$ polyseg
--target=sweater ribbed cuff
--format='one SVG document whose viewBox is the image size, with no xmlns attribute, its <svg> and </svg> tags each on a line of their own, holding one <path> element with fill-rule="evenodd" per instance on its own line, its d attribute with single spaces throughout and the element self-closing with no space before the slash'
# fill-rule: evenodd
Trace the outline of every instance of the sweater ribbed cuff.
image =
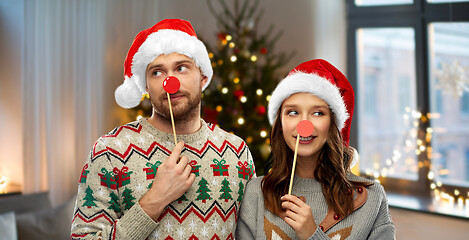
<svg viewBox="0 0 469 240">
<path fill-rule="evenodd" d="M 308 240 L 330 240 L 330 239 L 318 226 L 316 230 L 313 234 L 313 235 L 308 238 Z"/>
<path fill-rule="evenodd" d="M 132 206 L 117 223 L 116 230 L 117 228 L 118 236 L 120 231 L 125 234 L 126 239 L 137 240 L 146 239 L 151 233 L 158 225 L 158 223 L 154 221 L 151 217 L 147 215 L 138 203 Z"/>
</svg>

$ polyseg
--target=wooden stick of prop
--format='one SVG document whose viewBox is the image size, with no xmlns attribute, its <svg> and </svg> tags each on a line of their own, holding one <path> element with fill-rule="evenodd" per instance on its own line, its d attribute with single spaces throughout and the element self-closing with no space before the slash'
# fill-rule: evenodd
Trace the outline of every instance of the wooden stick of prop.
<svg viewBox="0 0 469 240">
<path fill-rule="evenodd" d="M 167 95 L 169 106 L 171 119 L 173 132 L 174 137 L 175 145 L 177 145 L 177 139 L 175 127 L 173 114 L 172 112 L 172 108 L 171 104 L 170 95 L 168 92 Z"/>
<path fill-rule="evenodd" d="M 290 195 L 291 193 L 293 182 L 294 175 L 295 171 L 297 155 L 297 152 L 300 138 L 300 134 L 298 134 L 295 146 L 294 156 L 292 169 L 290 181 L 288 193 Z"/>
</svg>

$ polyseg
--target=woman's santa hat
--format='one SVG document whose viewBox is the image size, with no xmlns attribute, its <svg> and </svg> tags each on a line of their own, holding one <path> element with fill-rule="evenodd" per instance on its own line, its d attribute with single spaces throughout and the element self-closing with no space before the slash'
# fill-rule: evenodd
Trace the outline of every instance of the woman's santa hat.
<svg viewBox="0 0 469 240">
<path fill-rule="evenodd" d="M 327 61 L 320 59 L 315 59 L 301 64 L 292 70 L 285 79 L 280 82 L 272 94 L 268 106 L 268 115 L 270 124 L 273 125 L 277 114 L 284 100 L 293 94 L 303 92 L 310 93 L 324 100 L 329 106 L 332 111 L 335 115 L 335 120 L 343 139 L 344 146 L 349 146 L 350 128 L 354 106 L 354 92 L 352 87 L 347 79 L 340 71 Z"/>
<path fill-rule="evenodd" d="M 194 30 L 190 22 L 179 19 L 166 19 L 159 22 L 153 26 L 140 32 L 135 38 L 127 54 L 124 64 L 124 83 L 117 88 L 115 92 L 115 97 L 116 101 L 121 107 L 126 108 L 136 107 L 142 99 L 142 95 L 146 93 L 146 81 L 145 74 L 147 66 L 156 59 L 159 55 L 164 54 L 179 53 L 191 58 L 200 69 L 203 75 L 207 77 L 207 81 L 202 90 L 206 88 L 210 82 L 213 75 L 213 71 L 208 53 L 204 44 L 198 39 Z"/>
</svg>

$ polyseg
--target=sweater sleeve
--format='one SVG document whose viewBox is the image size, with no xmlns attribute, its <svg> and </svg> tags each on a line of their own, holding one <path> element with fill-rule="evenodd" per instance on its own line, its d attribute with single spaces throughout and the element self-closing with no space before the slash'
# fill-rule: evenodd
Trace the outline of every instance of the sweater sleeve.
<svg viewBox="0 0 469 240">
<path fill-rule="evenodd" d="M 318 226 L 316 230 L 308 239 L 309 240 L 330 240 L 330 239 Z"/>
<path fill-rule="evenodd" d="M 138 203 L 135 204 L 123 214 L 124 207 L 119 202 L 119 191 L 117 187 L 113 187 L 113 183 L 110 175 L 105 174 L 112 170 L 112 166 L 106 153 L 93 159 L 93 150 L 88 160 L 84 167 L 80 178 L 71 229 L 71 239 L 145 239 L 156 228 L 157 224 L 146 214 Z"/>
<path fill-rule="evenodd" d="M 382 186 L 380 186 L 381 193 L 384 195 L 383 200 L 382 200 L 376 220 L 374 223 L 370 233 L 368 237 L 368 239 L 380 239 L 387 240 L 389 239 L 394 240 L 395 238 L 395 228 L 390 215 L 386 196 L 384 190 Z"/>
<path fill-rule="evenodd" d="M 236 231 L 235 233 L 236 239 L 241 239 L 245 240 L 255 239 L 256 233 L 258 229 L 257 225 L 257 221 L 258 207 L 259 209 L 258 203 L 258 199 L 259 193 L 256 189 L 255 184 L 259 182 L 250 180 L 246 185 L 246 188 L 243 199 L 240 206 L 239 215 L 237 223 Z"/>
</svg>

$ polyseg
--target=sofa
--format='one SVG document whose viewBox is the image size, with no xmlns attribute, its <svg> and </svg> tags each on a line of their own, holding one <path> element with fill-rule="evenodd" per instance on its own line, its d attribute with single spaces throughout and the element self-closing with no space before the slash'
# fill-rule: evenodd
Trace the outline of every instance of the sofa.
<svg viewBox="0 0 469 240">
<path fill-rule="evenodd" d="M 73 211 L 75 202 L 75 197 L 56 207 L 52 207 L 50 202 L 48 192 L 40 193 L 20 195 L 0 196 L 0 240 L 56 240 L 70 239 L 70 227 L 73 215 Z"/>
</svg>

